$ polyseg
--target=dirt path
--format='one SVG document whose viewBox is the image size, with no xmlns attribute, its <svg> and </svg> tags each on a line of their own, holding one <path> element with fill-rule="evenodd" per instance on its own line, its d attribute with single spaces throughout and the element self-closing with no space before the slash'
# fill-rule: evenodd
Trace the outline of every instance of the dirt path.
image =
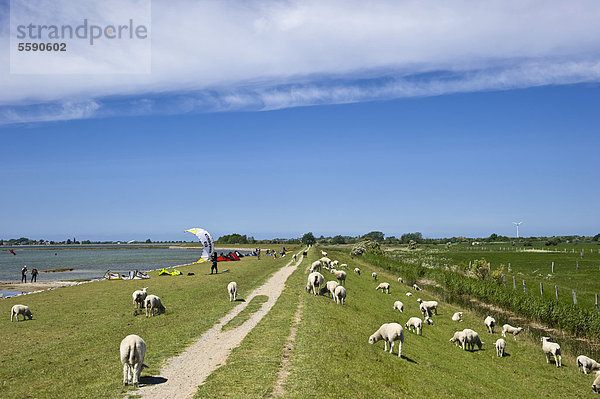
<svg viewBox="0 0 600 399">
<path fill-rule="evenodd" d="M 159 376 L 167 380 L 163 383 L 143 386 L 137 391 L 131 392 L 131 395 L 139 395 L 143 398 L 168 398 L 172 399 L 192 397 L 210 374 L 225 363 L 232 349 L 238 346 L 247 335 L 271 309 L 283 291 L 286 280 L 303 260 L 300 252 L 299 259 L 294 265 L 292 260 L 278 271 L 263 285 L 255 290 L 244 299 L 247 300 L 237 306 L 181 354 L 170 359 L 166 365 L 161 369 Z M 221 328 L 243 310 L 256 295 L 265 295 L 269 298 L 258 311 L 252 314 L 250 318 L 237 328 L 222 333 Z"/>
</svg>

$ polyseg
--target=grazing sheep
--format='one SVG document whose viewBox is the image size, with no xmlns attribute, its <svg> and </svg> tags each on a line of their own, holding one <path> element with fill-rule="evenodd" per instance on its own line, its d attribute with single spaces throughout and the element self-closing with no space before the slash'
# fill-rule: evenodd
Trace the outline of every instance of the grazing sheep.
<svg viewBox="0 0 600 399">
<path fill-rule="evenodd" d="M 354 267 L 354 272 L 360 276 L 361 271 L 360 270 L 357 266 L 355 269 Z"/>
<path fill-rule="evenodd" d="M 324 281 L 324 278 L 322 274 L 318 272 L 313 272 L 309 274 L 308 279 L 307 287 L 306 288 L 307 292 L 310 292 L 312 289 L 313 295 L 317 295 L 319 291 L 319 288 L 323 285 Z"/>
<path fill-rule="evenodd" d="M 496 322 L 494 318 L 488 315 L 485 319 L 484 322 L 487 328 L 489 333 L 492 334 L 494 333 L 494 328 L 496 324 Z"/>
<path fill-rule="evenodd" d="M 346 290 L 343 286 L 339 285 L 335 288 L 334 297 L 336 303 L 343 305 L 346 297 Z"/>
<path fill-rule="evenodd" d="M 516 342 L 516 335 L 517 335 L 524 329 L 521 327 L 516 328 L 508 324 L 504 324 L 503 327 L 502 336 L 505 337 L 506 337 L 506 333 L 510 333 L 513 334 L 514 339 Z"/>
<path fill-rule="evenodd" d="M 374 280 L 375 282 L 377 279 L 377 273 L 373 272 L 372 273 L 372 277 Z"/>
<path fill-rule="evenodd" d="M 321 270 L 321 262 L 319 260 L 312 262 L 310 269 L 310 273 Z"/>
<path fill-rule="evenodd" d="M 551 362 L 550 361 L 550 355 L 554 356 L 556 367 L 561 367 L 561 352 L 560 345 L 557 343 L 550 342 L 550 337 L 542 337 L 541 339 L 543 352 L 546 356 L 547 363 Z"/>
<path fill-rule="evenodd" d="M 338 260 L 334 260 L 336 261 L 332 261 L 330 264 L 330 267 L 336 268 L 337 266 L 338 268 L 339 262 Z"/>
<path fill-rule="evenodd" d="M 577 360 L 578 371 L 581 371 L 583 369 L 584 374 L 588 374 L 588 371 L 591 372 L 595 370 L 600 370 L 600 363 L 599 363 L 592 359 L 586 356 L 582 355 L 581 355 L 577 357 L 576 362 Z"/>
<path fill-rule="evenodd" d="M 404 280 L 400 277 L 398 277 L 398 282 L 400 283 L 404 283 Z"/>
<path fill-rule="evenodd" d="M 120 358 L 123 365 L 123 384 L 126 385 L 132 384 L 134 387 L 138 387 L 141 372 L 144 365 L 143 363 L 146 351 L 146 343 L 142 338 L 136 335 L 129 335 L 123 339 L 120 345 Z"/>
<path fill-rule="evenodd" d="M 424 304 L 420 304 L 420 306 L 419 308 L 424 317 L 431 317 L 432 315 L 432 313 L 431 308 L 428 307 Z"/>
<path fill-rule="evenodd" d="M 384 351 L 387 351 L 387 347 L 388 341 L 390 344 L 390 353 L 392 353 L 395 341 L 399 341 L 398 348 L 398 357 L 401 357 L 402 345 L 404 341 L 404 336 L 403 329 L 401 325 L 397 323 L 385 323 L 373 334 L 369 338 L 369 343 L 373 344 L 383 339 L 385 344 L 384 347 Z"/>
<path fill-rule="evenodd" d="M 331 269 L 331 273 L 333 273 L 336 277 L 336 278 L 340 283 L 341 285 L 345 285 L 346 276 L 347 276 L 346 272 L 342 270 Z"/>
<path fill-rule="evenodd" d="M 237 291 L 238 291 L 238 287 L 236 282 L 230 282 L 227 287 L 227 290 L 229 294 L 230 299 L 230 303 L 232 301 L 236 301 Z"/>
<path fill-rule="evenodd" d="M 505 350 L 506 344 L 505 340 L 501 338 L 499 338 L 495 343 L 494 345 L 496 349 L 497 355 L 499 357 L 504 357 Z"/>
<path fill-rule="evenodd" d="M 376 288 L 376 290 L 380 290 L 381 289 L 383 294 L 384 292 L 388 294 L 389 294 L 389 292 L 390 284 L 386 282 L 382 282 L 384 283 L 380 283 Z"/>
<path fill-rule="evenodd" d="M 330 268 L 331 266 L 331 259 L 330 259 L 326 257 L 322 257 L 322 258 L 318 260 L 320 261 L 322 266 L 325 268 Z"/>
<path fill-rule="evenodd" d="M 145 299 L 147 295 L 147 291 L 148 287 L 146 287 L 141 290 L 138 290 L 134 291 L 132 295 L 133 299 L 134 309 L 143 308 L 144 306 Z"/>
<path fill-rule="evenodd" d="M 403 312 L 403 306 L 404 306 L 402 302 L 400 301 L 395 301 L 393 305 L 393 309 L 396 310 L 400 310 L 398 311 Z"/>
<path fill-rule="evenodd" d="M 11 322 L 13 321 L 13 317 L 16 318 L 17 323 L 19 320 L 18 315 L 22 315 L 24 321 L 28 316 L 29 320 L 31 320 L 33 316 L 33 315 L 28 306 L 24 305 L 22 305 L 16 304 L 18 305 L 14 305 L 11 309 Z"/>
<path fill-rule="evenodd" d="M 405 327 L 408 331 L 414 330 L 415 331 L 417 335 L 422 335 L 422 329 L 423 325 L 421 319 L 417 317 L 412 317 L 406 322 Z"/>
<path fill-rule="evenodd" d="M 453 322 L 454 321 L 461 322 L 464 320 L 462 320 L 463 312 L 456 312 L 452 317 Z"/>
<path fill-rule="evenodd" d="M 463 343 L 465 338 L 465 334 L 464 331 L 456 331 L 450 341 L 451 342 L 455 343 L 457 347 L 458 346 L 463 347 Z"/>
<path fill-rule="evenodd" d="M 407 292 L 406 295 L 408 297 L 412 296 L 413 294 L 409 292 Z"/>
<path fill-rule="evenodd" d="M 327 257 L 327 252 L 321 250 L 321 253 L 323 257 Z"/>
<path fill-rule="evenodd" d="M 420 297 L 419 299 L 418 297 L 417 302 L 429 308 L 430 312 L 433 312 L 436 316 L 437 314 L 438 301 L 423 301 Z"/>
<path fill-rule="evenodd" d="M 328 292 L 329 297 L 335 299 L 335 290 L 339 285 L 340 284 L 336 281 L 335 281 L 331 280 L 333 281 L 328 281 L 325 285 L 326 292 Z"/>
<path fill-rule="evenodd" d="M 297 259 L 297 254 L 293 254 L 292 259 L 294 261 L 298 260 Z"/>
<path fill-rule="evenodd" d="M 413 289 L 416 291 L 422 291 L 422 290 L 417 284 L 413 284 Z"/>
<path fill-rule="evenodd" d="M 468 350 L 465 348 L 469 347 L 470 352 L 474 351 L 474 346 L 477 345 L 479 350 L 481 350 L 482 346 L 483 346 L 484 342 L 482 342 L 477 332 L 474 331 L 470 329 L 466 329 L 462 331 L 464 332 L 463 350 Z"/>
<path fill-rule="evenodd" d="M 162 304 L 161 300 L 158 296 L 154 295 L 148 295 L 145 300 L 146 316 L 147 317 L 149 317 L 149 313 L 152 316 L 156 315 L 155 314 L 155 309 L 157 313 L 158 314 L 165 313 L 166 309 Z"/>
<path fill-rule="evenodd" d="M 599 371 L 597 372 L 596 373 L 596 377 L 594 381 L 592 386 L 593 392 L 598 393 L 600 393 L 600 371 Z"/>
<path fill-rule="evenodd" d="M 425 316 L 424 322 L 429 325 L 433 325 L 434 324 L 433 319 L 431 319 L 428 315 L 426 318 Z"/>
<path fill-rule="evenodd" d="M 344 263 L 342 264 L 340 264 L 340 268 L 346 268 L 347 270 L 348 266 L 348 265 Z"/>
</svg>

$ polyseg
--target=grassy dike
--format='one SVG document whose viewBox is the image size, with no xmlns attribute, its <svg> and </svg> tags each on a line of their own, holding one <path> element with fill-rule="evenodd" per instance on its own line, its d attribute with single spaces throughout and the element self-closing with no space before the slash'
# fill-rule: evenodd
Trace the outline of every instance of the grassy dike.
<svg viewBox="0 0 600 399">
<path fill-rule="evenodd" d="M 244 258 L 239 262 L 219 263 L 219 270 L 230 269 L 227 273 L 209 276 L 210 263 L 198 264 L 179 268 L 185 275 L 174 277 L 160 277 L 153 271 L 149 280 L 118 281 L 103 281 L 71 287 L 67 287 L 22 297 L 0 300 L 0 314 L 4 315 L 0 328 L 0 398 L 39 398 L 116 398 L 126 392 L 122 385 L 122 366 L 119 359 L 119 346 L 122 339 L 129 334 L 139 334 L 147 343 L 146 363 L 150 368 L 143 371 L 142 376 L 157 375 L 164 361 L 180 352 L 233 308 L 237 304 L 229 302 L 226 287 L 230 281 L 237 281 L 239 288 L 238 298 L 243 298 L 289 261 L 289 257 L 275 259 L 264 255 L 259 262 L 255 257 Z M 134 316 L 131 294 L 134 290 L 149 287 L 148 292 L 160 296 L 167 309 L 165 314 L 147 319 L 142 315 Z M 10 323 L 10 308 L 15 304 L 27 304 L 35 315 L 32 321 Z M 187 276 L 187 272 L 194 272 L 195 276 Z"/>
</svg>

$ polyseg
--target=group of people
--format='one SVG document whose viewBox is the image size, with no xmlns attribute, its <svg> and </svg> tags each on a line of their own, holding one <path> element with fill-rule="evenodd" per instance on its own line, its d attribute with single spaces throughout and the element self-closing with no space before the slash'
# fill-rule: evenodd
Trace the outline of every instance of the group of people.
<svg viewBox="0 0 600 399">
<path fill-rule="evenodd" d="M 24 266 L 23 267 L 21 273 L 22 275 L 21 282 L 27 283 L 27 275 L 28 269 L 26 265 Z M 31 282 L 35 282 L 37 281 L 38 269 L 37 271 L 36 267 L 33 267 L 31 271 Z"/>
</svg>

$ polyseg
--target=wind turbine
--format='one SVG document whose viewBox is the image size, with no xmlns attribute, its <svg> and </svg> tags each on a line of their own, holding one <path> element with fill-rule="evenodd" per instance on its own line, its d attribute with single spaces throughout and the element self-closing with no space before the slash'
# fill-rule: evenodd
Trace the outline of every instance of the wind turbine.
<svg viewBox="0 0 600 399">
<path fill-rule="evenodd" d="M 522 222 L 522 221 L 520 222 L 514 222 L 512 223 L 516 225 L 516 237 L 518 240 L 519 236 L 519 226 Z"/>
</svg>

